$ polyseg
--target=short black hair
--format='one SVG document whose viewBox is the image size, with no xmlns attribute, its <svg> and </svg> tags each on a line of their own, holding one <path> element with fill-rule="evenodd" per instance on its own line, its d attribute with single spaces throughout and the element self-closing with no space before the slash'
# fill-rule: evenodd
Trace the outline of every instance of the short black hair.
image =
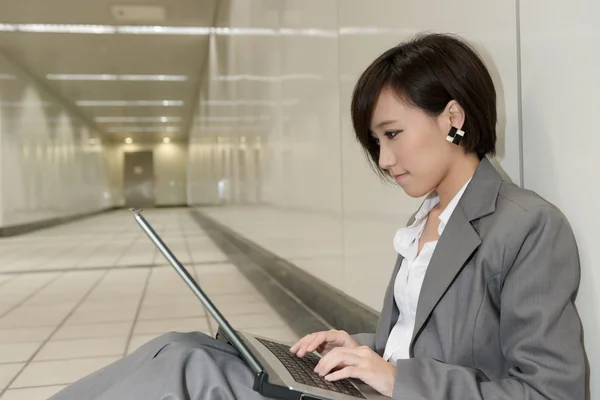
<svg viewBox="0 0 600 400">
<path fill-rule="evenodd" d="M 376 59 L 361 75 L 354 89 L 351 105 L 352 121 L 356 136 L 373 163 L 376 170 L 385 176 L 387 174 L 378 167 L 379 147 L 373 139 L 370 127 L 375 107 L 380 94 L 385 89 L 391 89 L 400 99 L 434 117 L 440 115 L 451 100 L 457 101 L 465 111 L 465 120 L 462 130 L 467 132 L 460 144 L 469 153 L 476 153 L 480 158 L 495 154 L 497 113 L 496 106 L 496 92 L 489 72 L 475 50 L 462 39 L 450 34 L 427 33 L 419 35 L 388 50 Z"/>
</svg>

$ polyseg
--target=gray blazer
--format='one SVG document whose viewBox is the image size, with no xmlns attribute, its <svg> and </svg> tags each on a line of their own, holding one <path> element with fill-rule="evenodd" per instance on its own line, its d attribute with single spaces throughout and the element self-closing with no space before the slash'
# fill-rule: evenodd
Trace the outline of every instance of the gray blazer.
<svg viewBox="0 0 600 400">
<path fill-rule="evenodd" d="M 393 399 L 571 399 L 584 399 L 586 371 L 580 321 L 574 305 L 574 297 L 578 288 L 580 275 L 578 252 L 571 228 L 561 212 L 534 193 L 504 181 L 488 160 L 483 158 L 440 238 L 425 276 L 417 307 L 415 327 L 410 347 L 410 359 L 398 360 Z M 393 298 L 394 282 L 403 259 L 399 256 L 385 295 L 383 307 L 375 334 L 354 335 L 355 339 L 382 355 L 389 335 L 399 313 Z"/>
</svg>

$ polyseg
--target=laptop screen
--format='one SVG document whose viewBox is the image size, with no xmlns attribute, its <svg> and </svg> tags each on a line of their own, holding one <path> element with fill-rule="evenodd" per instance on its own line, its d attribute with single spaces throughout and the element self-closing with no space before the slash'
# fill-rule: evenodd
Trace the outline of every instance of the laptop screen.
<svg viewBox="0 0 600 400">
<path fill-rule="evenodd" d="M 199 299 L 210 314 L 217 322 L 229 341 L 238 351 L 240 355 L 251 369 L 253 373 L 257 375 L 264 374 L 264 368 L 240 338 L 238 334 L 202 290 L 194 279 L 182 264 L 181 264 L 143 216 L 140 209 L 131 209 L 137 222 L 168 261 L 182 278 L 188 286 Z"/>
</svg>

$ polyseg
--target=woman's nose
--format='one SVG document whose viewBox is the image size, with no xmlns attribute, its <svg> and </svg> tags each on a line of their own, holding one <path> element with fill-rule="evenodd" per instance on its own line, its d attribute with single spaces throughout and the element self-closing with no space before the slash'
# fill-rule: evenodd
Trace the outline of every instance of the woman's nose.
<svg viewBox="0 0 600 400">
<path fill-rule="evenodd" d="M 396 159 L 392 151 L 388 147 L 388 146 L 381 145 L 380 147 L 379 160 L 379 164 L 380 168 L 388 170 L 396 164 Z"/>
</svg>

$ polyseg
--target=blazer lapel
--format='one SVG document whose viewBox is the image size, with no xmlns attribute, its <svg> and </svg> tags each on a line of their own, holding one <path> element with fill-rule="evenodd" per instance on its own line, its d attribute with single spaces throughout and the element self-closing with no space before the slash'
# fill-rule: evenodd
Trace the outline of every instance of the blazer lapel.
<svg viewBox="0 0 600 400">
<path fill-rule="evenodd" d="M 470 223 L 465 217 L 461 209 L 457 207 L 444 231 L 444 239 L 440 238 L 426 272 L 419 298 L 410 352 L 413 357 L 412 350 L 416 338 L 435 307 L 454 279 L 470 256 L 477 249 L 481 242 L 480 237 Z"/>
<path fill-rule="evenodd" d="M 480 163 L 469 185 L 451 216 L 445 229 L 439 240 L 425 275 L 419 298 L 413 334 L 410 347 L 410 356 L 414 357 L 413 350 L 414 344 L 434 309 L 470 257 L 474 253 L 481 243 L 481 239 L 471 222 L 477 219 L 494 212 L 496 200 L 502 181 L 501 177 L 488 160 L 484 158 Z"/>
</svg>

